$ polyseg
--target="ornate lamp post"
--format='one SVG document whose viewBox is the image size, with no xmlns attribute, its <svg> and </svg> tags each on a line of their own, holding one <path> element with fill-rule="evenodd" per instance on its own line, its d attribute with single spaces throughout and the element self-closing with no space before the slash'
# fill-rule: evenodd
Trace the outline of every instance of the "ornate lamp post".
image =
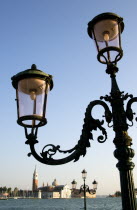
<svg viewBox="0 0 137 210">
<path fill-rule="evenodd" d="M 114 155 L 118 160 L 117 167 L 120 173 L 122 204 L 124 210 L 137 210 L 135 197 L 134 184 L 132 172 L 134 165 L 132 159 L 134 156 L 134 151 L 131 147 L 132 141 L 127 132 L 129 127 L 128 121 L 131 121 L 133 126 L 134 114 L 131 107 L 133 102 L 137 102 L 137 97 L 134 97 L 120 90 L 116 81 L 116 73 L 118 72 L 117 63 L 122 57 L 123 53 L 121 45 L 121 33 L 123 32 L 124 26 L 123 19 L 117 15 L 112 13 L 104 13 L 97 16 L 88 23 L 88 34 L 95 42 L 98 51 L 97 58 L 100 62 L 107 65 L 106 73 L 110 75 L 112 85 L 110 94 L 100 97 L 101 100 L 96 100 L 89 103 L 86 110 L 82 132 L 77 144 L 72 149 L 66 150 L 61 150 L 59 145 L 55 146 L 51 144 L 45 146 L 40 154 L 37 154 L 35 148 L 35 144 L 38 143 L 37 139 L 38 127 L 46 125 L 46 104 L 48 91 L 52 89 L 53 85 L 52 76 L 41 71 L 36 68 L 36 65 L 32 65 L 32 68 L 19 73 L 12 77 L 12 84 L 16 91 L 17 110 L 18 118 L 17 123 L 25 128 L 26 142 L 30 147 L 30 152 L 28 156 L 32 155 L 39 161 L 44 164 L 55 165 L 64 164 L 73 160 L 77 161 L 81 155 L 85 156 L 87 147 L 90 147 L 90 140 L 93 140 L 93 136 L 92 131 L 99 129 L 103 134 L 96 139 L 101 143 L 105 142 L 107 138 L 107 134 L 106 130 L 103 126 L 104 121 L 92 118 L 92 110 L 94 106 L 99 105 L 103 106 L 105 113 L 105 119 L 108 124 L 113 123 L 113 129 L 115 133 L 114 143 L 116 148 Z M 64 153 L 70 153 L 68 156 L 62 159 L 57 159 L 53 157 L 57 152 Z M 130 98 L 125 108 L 124 103 L 128 98 Z M 111 105 L 112 109 L 108 108 L 107 102 Z M 28 128 L 32 129 L 28 135 Z"/>
<path fill-rule="evenodd" d="M 80 193 L 83 191 L 84 193 L 84 210 L 86 210 L 86 192 L 89 192 L 91 195 L 91 191 L 89 190 L 89 186 L 85 184 L 86 177 L 87 177 L 87 173 L 85 169 L 81 172 L 82 174 L 82 176 L 84 183 L 83 185 L 81 185 L 79 194 Z M 92 194 L 95 194 L 97 189 L 97 182 L 94 180 L 93 184 L 92 182 L 93 186 L 93 190 Z"/>
<path fill-rule="evenodd" d="M 85 184 L 85 182 L 87 174 L 86 170 L 85 169 L 80 173 L 82 173 L 82 177 L 84 182 L 84 185 L 81 185 L 80 190 L 80 194 L 83 189 L 84 192 L 84 210 L 86 210 L 86 192 L 87 190 L 90 194 L 89 187 L 89 186 Z"/>
<path fill-rule="evenodd" d="M 88 33 L 90 38 L 94 39 L 97 49 L 98 53 L 97 57 L 100 62 L 107 65 L 106 73 L 110 75 L 112 85 L 110 94 L 103 97 L 100 97 L 101 101 L 93 101 L 94 105 L 102 105 L 105 109 L 105 117 L 108 124 L 113 121 L 113 129 L 115 133 L 114 143 L 117 149 L 114 151 L 114 155 L 118 160 L 117 167 L 120 173 L 121 188 L 122 200 L 122 206 L 124 210 L 133 210 L 137 209 L 135 196 L 133 176 L 132 171 L 134 167 L 134 163 L 131 161 L 134 156 L 134 151 L 131 147 L 132 143 L 132 139 L 129 136 L 127 131 L 129 127 L 128 121 L 131 121 L 133 126 L 133 118 L 134 114 L 131 108 L 132 103 L 137 101 L 137 97 L 133 98 L 133 96 L 128 94 L 129 93 L 124 94 L 124 92 L 120 90 L 116 81 L 116 73 L 118 72 L 118 68 L 116 66 L 117 62 L 122 58 L 123 53 L 121 45 L 121 34 L 124 28 L 123 19 L 117 15 L 112 13 L 104 13 L 97 16 L 92 20 L 88 24 Z M 103 100 L 109 102 L 113 110 L 110 112 L 108 107 L 106 103 L 102 101 Z M 124 101 L 130 98 L 127 104 L 126 109 L 124 109 Z M 106 131 L 104 131 L 105 136 L 107 137 Z"/>
</svg>

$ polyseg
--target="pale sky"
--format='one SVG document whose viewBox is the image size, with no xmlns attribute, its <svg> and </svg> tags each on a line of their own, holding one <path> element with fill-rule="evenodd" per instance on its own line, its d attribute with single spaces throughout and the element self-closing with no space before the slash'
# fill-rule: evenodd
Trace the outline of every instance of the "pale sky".
<svg viewBox="0 0 137 210">
<path fill-rule="evenodd" d="M 16 123 L 17 118 L 15 98 L 15 91 L 11 84 L 11 77 L 21 71 L 30 68 L 34 62 L 40 70 L 53 75 L 54 84 L 54 88 L 49 94 L 47 108 L 47 116 L 48 124 L 42 128 L 39 129 L 38 136 L 39 143 L 36 148 L 40 153 L 45 145 L 50 143 L 56 145 L 60 145 L 62 150 L 69 149 L 75 146 L 81 134 L 85 110 L 90 101 L 98 99 L 103 95 L 109 94 L 111 87 L 109 76 L 105 72 L 106 66 L 98 62 L 96 58 L 97 54 L 93 40 L 90 39 L 87 33 L 87 25 L 89 21 L 97 15 L 104 12 L 113 12 L 124 18 L 125 28 L 122 34 L 122 47 L 124 52 L 124 56 L 118 63 L 119 70 L 117 78 L 121 90 L 137 96 L 136 80 L 137 76 L 136 64 L 137 56 L 137 44 L 136 40 L 137 34 L 137 29 L 136 25 L 137 17 L 137 4 L 136 0 L 128 1 L 88 0 L 0 0 L 0 32 L 1 70 L 0 85 L 1 89 L 0 93 L 1 97 L 0 109 L 1 121 L 0 131 L 1 137 L 1 148 L 0 153 L 1 161 L 0 186 L 15 187 L 23 189 L 32 189 L 32 177 L 36 164 L 39 177 L 39 187 L 44 183 L 51 184 L 56 177 L 59 184 L 68 184 L 71 188 L 71 183 L 74 178 L 77 182 L 79 187 L 83 182 L 81 172 L 84 168 L 88 171 L 86 183 L 91 187 L 94 179 L 98 181 L 98 186 L 97 195 L 107 194 L 111 194 L 120 189 L 119 178 L 119 172 L 115 165 L 117 161 L 113 155 L 115 147 L 113 143 L 114 131 L 105 125 L 108 132 L 108 139 L 104 144 L 99 144 L 96 139 L 97 135 L 101 135 L 99 131 L 96 132 L 94 140 L 91 143 L 91 148 L 88 149 L 85 158 L 81 157 L 79 161 L 75 163 L 71 162 L 67 164 L 58 166 L 52 166 L 41 164 L 32 157 L 27 156 L 30 150 L 28 145 L 25 145 L 25 138 L 24 129 Z M 137 154 L 137 121 L 128 133 L 133 139 L 133 148 Z M 134 176 L 135 186 L 137 189 L 137 167 L 134 168 Z M 99 116 L 102 119 L 103 112 L 95 109 L 95 116 Z M 137 165 L 137 155 L 133 158 L 133 162 Z M 137 104 L 134 104 L 134 111 L 137 112 Z M 101 114 L 96 115 L 97 112 Z"/>
</svg>

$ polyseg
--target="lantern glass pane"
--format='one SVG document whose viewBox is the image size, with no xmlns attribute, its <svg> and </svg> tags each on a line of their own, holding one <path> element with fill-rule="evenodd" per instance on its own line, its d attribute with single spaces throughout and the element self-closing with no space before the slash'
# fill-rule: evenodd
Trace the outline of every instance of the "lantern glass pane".
<svg viewBox="0 0 137 210">
<path fill-rule="evenodd" d="M 115 62 L 116 57 L 118 60 L 119 52 L 119 51 L 114 49 L 120 49 L 121 47 L 119 42 L 120 38 L 118 22 L 115 20 L 107 19 L 97 22 L 94 26 L 94 35 L 92 32 L 92 36 L 96 41 L 96 45 L 98 52 L 99 52 L 104 49 L 107 49 L 106 52 L 103 53 L 103 56 L 101 56 L 101 60 L 104 62 L 106 62 L 106 60 L 109 62 Z"/>
<path fill-rule="evenodd" d="M 96 23 L 94 27 L 94 31 L 96 38 L 97 41 L 101 42 L 108 41 L 112 41 L 116 39 L 119 33 L 118 26 L 118 24 L 116 20 L 106 19 L 107 20 L 103 20 Z"/>
<path fill-rule="evenodd" d="M 72 182 L 72 189 L 75 189 L 76 187 L 77 183 L 74 179 Z"/>
<path fill-rule="evenodd" d="M 74 184 L 76 183 L 72 184 L 72 188 L 75 189 L 76 188 L 76 184 Z"/>
<path fill-rule="evenodd" d="M 28 116 L 38 116 L 45 117 L 45 111 L 46 105 L 45 100 L 46 102 L 47 92 L 48 88 L 46 82 L 43 80 L 35 78 L 29 78 L 21 80 L 20 80 L 18 84 L 18 95 L 19 113 L 19 117 Z M 27 120 L 27 122 L 26 123 L 31 125 L 34 121 L 32 120 Z M 35 123 L 36 124 L 38 124 L 40 122 L 35 120 Z"/>
<path fill-rule="evenodd" d="M 87 173 L 85 169 L 82 171 L 82 178 L 85 179 L 86 179 Z"/>
<path fill-rule="evenodd" d="M 98 183 L 94 180 L 93 185 L 93 189 L 96 190 L 97 188 Z"/>
</svg>

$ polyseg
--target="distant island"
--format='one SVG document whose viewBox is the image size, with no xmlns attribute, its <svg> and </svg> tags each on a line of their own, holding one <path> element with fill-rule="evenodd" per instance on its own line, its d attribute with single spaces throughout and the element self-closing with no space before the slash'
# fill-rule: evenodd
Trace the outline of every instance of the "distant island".
<svg viewBox="0 0 137 210">
<path fill-rule="evenodd" d="M 116 191 L 115 193 L 111 195 L 110 193 L 108 197 L 121 197 L 121 192 L 120 191 Z"/>
</svg>

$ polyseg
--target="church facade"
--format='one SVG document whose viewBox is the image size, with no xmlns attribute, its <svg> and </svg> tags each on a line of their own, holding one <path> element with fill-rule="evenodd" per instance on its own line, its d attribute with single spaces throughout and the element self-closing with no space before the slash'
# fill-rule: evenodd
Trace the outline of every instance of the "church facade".
<svg viewBox="0 0 137 210">
<path fill-rule="evenodd" d="M 41 191 L 41 198 L 71 198 L 71 190 L 70 190 L 68 185 L 67 184 L 65 185 L 49 186 L 41 187 L 37 189 Z"/>
<path fill-rule="evenodd" d="M 43 198 L 71 198 L 71 190 L 67 184 L 65 185 L 60 185 L 58 184 L 56 179 L 54 179 L 53 183 L 49 187 L 48 183 L 47 186 L 44 186 L 44 183 L 42 187 L 38 187 L 38 175 L 36 167 L 35 168 L 33 175 L 32 186 L 32 190 L 34 197 Z"/>
</svg>

